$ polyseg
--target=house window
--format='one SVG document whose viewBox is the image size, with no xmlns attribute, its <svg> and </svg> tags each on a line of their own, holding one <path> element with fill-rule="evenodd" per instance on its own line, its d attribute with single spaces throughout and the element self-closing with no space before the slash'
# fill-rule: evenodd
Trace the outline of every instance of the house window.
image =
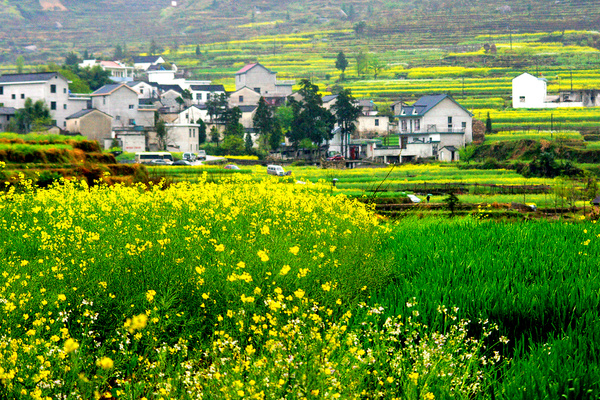
<svg viewBox="0 0 600 400">
<path fill-rule="evenodd" d="M 189 136 L 187 136 L 191 138 L 192 136 L 192 131 L 193 130 L 189 129 Z"/>
<path fill-rule="evenodd" d="M 21 99 L 25 99 L 25 94 L 21 94 L 20 98 L 21 96 Z"/>
<path fill-rule="evenodd" d="M 50 85 L 50 93 L 56 93 L 56 86 L 57 85 L 54 84 Z"/>
<path fill-rule="evenodd" d="M 239 98 L 239 102 L 242 103 L 243 103 L 244 99 L 244 97 L 240 95 Z"/>
<path fill-rule="evenodd" d="M 12 94 L 11 97 L 11 99 L 15 100 L 16 99 L 16 95 L 14 94 Z"/>
<path fill-rule="evenodd" d="M 415 131 L 420 131 L 420 121 L 421 120 L 417 119 L 414 121 Z"/>
<path fill-rule="evenodd" d="M 255 90 L 253 91 L 255 91 L 260 94 L 261 93 L 261 89 L 257 87 L 253 89 Z"/>
<path fill-rule="evenodd" d="M 50 107 L 51 110 L 56 110 L 57 108 L 56 102 L 51 102 Z"/>
<path fill-rule="evenodd" d="M 144 93 L 144 89 L 142 88 L 140 88 L 140 94 L 143 94 Z"/>
<path fill-rule="evenodd" d="M 196 96 L 197 100 L 202 100 L 202 93 L 198 93 Z"/>
<path fill-rule="evenodd" d="M 448 119 L 448 124 L 452 124 L 453 120 L 451 116 L 449 116 Z"/>
<path fill-rule="evenodd" d="M 64 104 L 63 107 L 64 110 L 68 109 L 67 108 L 67 104 Z"/>
<path fill-rule="evenodd" d="M 67 88 L 63 88 L 63 93 L 66 94 L 67 92 Z"/>
<path fill-rule="evenodd" d="M 520 96 L 519 99 L 520 102 L 523 103 L 525 102 L 525 96 Z"/>
<path fill-rule="evenodd" d="M 106 105 L 106 97 L 103 97 L 103 105 Z"/>
<path fill-rule="evenodd" d="M 3 86 L 0 86 L 0 95 L 3 95 L 4 94 L 4 90 Z"/>
<path fill-rule="evenodd" d="M 463 132 L 464 131 L 466 131 L 467 123 L 468 122 L 462 122 L 461 124 Z"/>
<path fill-rule="evenodd" d="M 379 124 L 379 119 L 375 119 L 374 122 L 375 126 L 377 126 L 378 128 Z"/>
<path fill-rule="evenodd" d="M 129 124 L 131 125 L 135 125 L 135 120 L 133 119 L 129 119 Z"/>
<path fill-rule="evenodd" d="M 129 105 L 129 109 L 134 109 L 134 105 Z"/>
<path fill-rule="evenodd" d="M 407 129 L 407 120 L 405 119 L 404 118 L 401 122 L 401 129 L 402 131 L 406 131 Z"/>
<path fill-rule="evenodd" d="M 118 115 L 114 118 L 118 121 L 120 121 L 121 118 L 120 115 Z"/>
<path fill-rule="evenodd" d="M 453 127 L 452 122 L 452 118 L 450 115 L 448 118 L 448 132 L 452 132 Z"/>
</svg>

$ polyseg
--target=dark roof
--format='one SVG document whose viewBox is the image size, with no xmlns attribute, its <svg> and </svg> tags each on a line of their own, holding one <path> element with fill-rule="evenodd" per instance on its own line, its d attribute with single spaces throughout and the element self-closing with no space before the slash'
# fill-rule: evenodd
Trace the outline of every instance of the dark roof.
<svg viewBox="0 0 600 400">
<path fill-rule="evenodd" d="M 28 82 L 43 81 L 47 81 L 56 76 L 61 75 L 56 72 L 48 72 L 46 73 L 39 73 L 17 74 L 7 74 L 0 76 L 0 83 L 9 83 Z"/>
<path fill-rule="evenodd" d="M 325 95 L 327 96 L 323 96 L 322 99 L 323 103 L 326 103 L 331 101 L 337 98 L 339 96 L 337 95 Z"/>
<path fill-rule="evenodd" d="M 139 104 L 142 105 L 155 105 L 153 104 L 157 101 L 156 99 L 146 98 L 141 98 L 143 99 L 139 99 Z"/>
<path fill-rule="evenodd" d="M 91 95 L 98 95 L 109 94 L 121 86 L 126 85 L 122 83 L 117 83 L 119 84 L 111 84 L 105 85 L 93 92 Z"/>
<path fill-rule="evenodd" d="M 453 152 L 457 151 L 457 148 L 453 146 L 449 145 L 450 146 L 445 146 L 441 148 L 444 149 L 444 148 L 449 150 L 449 151 Z"/>
<path fill-rule="evenodd" d="M 132 87 L 132 88 L 140 84 L 146 83 L 144 84 L 149 84 L 148 82 L 140 81 L 126 81 L 128 82 L 124 82 L 127 86 Z"/>
<path fill-rule="evenodd" d="M 241 106 L 237 106 L 243 114 L 244 113 L 250 113 L 254 111 L 257 107 L 256 105 L 239 105 Z"/>
<path fill-rule="evenodd" d="M 183 93 L 183 89 L 178 85 L 160 85 L 160 84 L 156 87 L 158 87 L 158 89 L 164 92 L 166 92 L 170 90 L 173 90 L 179 93 Z"/>
<path fill-rule="evenodd" d="M 193 91 L 200 91 L 219 92 L 225 92 L 224 86 L 222 85 L 192 85 L 190 86 Z"/>
<path fill-rule="evenodd" d="M 13 115 L 16 113 L 16 109 L 12 107 L 0 107 L 0 115 Z"/>
<path fill-rule="evenodd" d="M 154 63 L 158 61 L 158 59 L 162 56 L 134 56 L 133 59 L 134 63 Z"/>
<path fill-rule="evenodd" d="M 443 100 L 447 98 L 452 101 L 468 113 L 472 115 L 469 111 L 457 102 L 450 96 L 446 94 L 440 94 L 436 95 L 427 95 L 420 98 L 411 106 L 405 106 L 401 108 L 401 112 L 403 111 L 405 115 L 399 115 L 399 117 L 419 116 L 423 116 Z"/>
<path fill-rule="evenodd" d="M 67 120 L 72 119 L 76 119 L 84 116 L 94 111 L 97 111 L 112 118 L 113 117 L 97 109 L 93 108 L 91 109 L 85 109 L 77 112 L 71 115 L 66 118 Z"/>
</svg>

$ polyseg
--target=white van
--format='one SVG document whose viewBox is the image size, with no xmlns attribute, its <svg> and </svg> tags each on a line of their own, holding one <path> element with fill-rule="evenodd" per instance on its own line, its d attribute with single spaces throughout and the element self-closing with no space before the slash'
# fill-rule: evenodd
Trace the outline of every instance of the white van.
<svg viewBox="0 0 600 400">
<path fill-rule="evenodd" d="M 200 160 L 206 160 L 206 151 L 204 150 L 198 150 L 198 154 L 197 158 Z"/>
<path fill-rule="evenodd" d="M 276 165 L 268 165 L 267 168 L 267 173 L 272 175 L 279 176 L 283 176 L 290 175 L 292 171 L 285 171 L 282 166 Z"/>
<path fill-rule="evenodd" d="M 188 161 L 192 162 L 195 161 L 196 161 L 197 157 L 195 153 L 191 153 L 188 152 L 184 153 L 183 152 L 182 159 Z"/>
</svg>

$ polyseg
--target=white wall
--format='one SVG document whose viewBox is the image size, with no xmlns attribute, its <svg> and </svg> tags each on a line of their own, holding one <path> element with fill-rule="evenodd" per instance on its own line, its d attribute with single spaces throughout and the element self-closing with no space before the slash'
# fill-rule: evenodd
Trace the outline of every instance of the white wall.
<svg viewBox="0 0 600 400">
<path fill-rule="evenodd" d="M 92 106 L 114 117 L 112 127 L 119 127 L 133 125 L 132 121 L 135 121 L 135 124 L 142 125 L 142 121 L 139 121 L 140 117 L 138 113 L 138 103 L 139 105 L 138 93 L 131 89 L 125 86 L 121 86 L 110 94 L 92 96 Z"/>
<path fill-rule="evenodd" d="M 523 73 L 512 80 L 512 100 L 513 108 L 546 108 L 545 100 L 547 95 L 547 86 L 545 81 L 527 73 Z"/>
</svg>

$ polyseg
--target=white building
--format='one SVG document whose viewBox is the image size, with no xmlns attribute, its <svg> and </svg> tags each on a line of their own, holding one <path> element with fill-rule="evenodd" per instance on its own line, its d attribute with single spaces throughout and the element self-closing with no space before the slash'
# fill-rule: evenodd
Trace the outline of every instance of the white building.
<svg viewBox="0 0 600 400">
<path fill-rule="evenodd" d="M 545 78 L 538 78 L 528 73 L 524 73 L 512 79 L 512 100 L 513 108 L 526 108 L 537 109 L 552 108 L 575 107 L 593 107 L 599 105 L 598 96 L 599 92 L 596 90 L 563 91 L 557 95 L 548 96 L 547 91 L 547 82 Z"/>
<path fill-rule="evenodd" d="M 134 68 L 137 70 L 147 71 L 151 66 L 154 66 L 163 64 L 166 62 L 162 56 L 133 56 Z"/>
<path fill-rule="evenodd" d="M 448 95 L 434 95 L 424 96 L 419 99 L 411 106 L 403 106 L 398 116 L 399 122 L 400 146 L 402 150 L 401 162 L 414 160 L 420 158 L 433 157 L 437 158 L 439 150 L 446 146 L 453 146 L 458 149 L 472 142 L 472 114 Z"/>
<path fill-rule="evenodd" d="M 149 108 L 139 108 L 139 93 L 129 87 L 125 84 L 113 84 L 106 85 L 91 94 L 92 102 L 92 107 L 101 111 L 114 117 L 113 122 L 113 127 L 117 127 L 132 126 L 136 125 L 149 127 L 154 125 L 154 113 L 157 109 Z"/>
<path fill-rule="evenodd" d="M 127 86 L 139 93 L 139 99 L 159 99 L 159 94 L 158 85 L 152 85 L 146 82 L 140 81 L 132 81 L 130 82 L 126 82 Z"/>
<path fill-rule="evenodd" d="M 266 98 L 273 97 L 286 97 L 292 94 L 292 88 L 296 81 L 291 80 L 281 81 L 276 78 L 277 73 L 270 70 L 258 63 L 249 64 L 238 71 L 235 75 L 236 91 L 241 89 L 244 87 L 248 87 Z"/>
<path fill-rule="evenodd" d="M 77 96 L 70 94 L 68 85 L 69 81 L 57 72 L 49 72 L 45 73 L 9 74 L 0 76 L 0 105 L 4 107 L 12 107 L 16 109 L 23 108 L 27 98 L 29 98 L 34 102 L 41 100 L 45 102 L 48 106 L 54 123 L 52 124 L 64 129 L 66 126 L 66 118 L 80 110 L 87 108 L 89 97 L 85 96 Z"/>
<path fill-rule="evenodd" d="M 186 80 L 186 84 L 189 84 L 189 89 L 192 94 L 194 101 L 198 104 L 204 104 L 211 96 L 224 94 L 226 93 L 223 85 L 201 84 L 196 84 Z"/>
<path fill-rule="evenodd" d="M 95 66 L 99 66 L 105 71 L 109 71 L 111 75 L 109 78 L 115 82 L 124 82 L 133 81 L 134 77 L 134 67 L 129 66 L 122 62 L 118 61 L 111 61 L 97 60 L 94 59 L 90 60 L 85 60 L 81 63 L 79 65 L 80 68 L 91 68 Z"/>
</svg>

